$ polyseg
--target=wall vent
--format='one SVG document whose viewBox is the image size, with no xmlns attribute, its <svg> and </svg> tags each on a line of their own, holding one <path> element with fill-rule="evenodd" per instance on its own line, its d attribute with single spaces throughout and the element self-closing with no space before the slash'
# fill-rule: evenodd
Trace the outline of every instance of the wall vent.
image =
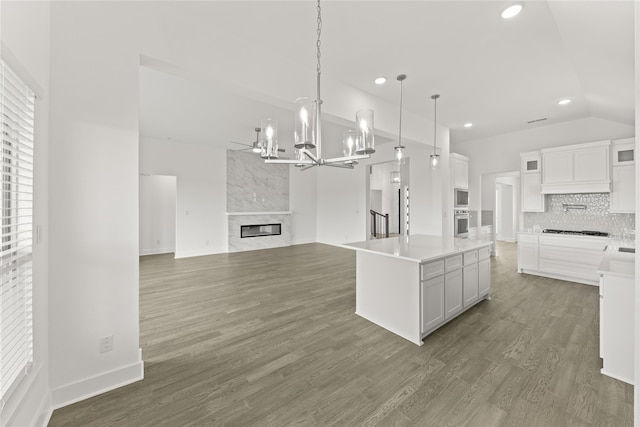
<svg viewBox="0 0 640 427">
<path fill-rule="evenodd" d="M 533 120 L 527 122 L 528 124 L 532 124 L 533 123 L 547 120 L 547 118 L 541 118 Z"/>
</svg>

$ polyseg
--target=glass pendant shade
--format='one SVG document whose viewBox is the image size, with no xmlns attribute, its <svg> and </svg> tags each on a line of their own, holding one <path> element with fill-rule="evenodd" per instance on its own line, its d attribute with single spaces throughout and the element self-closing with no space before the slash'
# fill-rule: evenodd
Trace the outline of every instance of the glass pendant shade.
<svg viewBox="0 0 640 427">
<path fill-rule="evenodd" d="M 263 119 L 261 122 L 263 133 L 263 139 L 262 144 L 261 157 L 267 159 L 278 159 L 277 131 L 277 120 L 272 119 L 268 119 Z"/>
<path fill-rule="evenodd" d="M 361 110 L 356 113 L 356 128 L 360 136 L 359 143 L 356 149 L 356 154 L 371 154 L 375 152 L 374 139 L 373 111 L 368 109 L 366 110 Z"/>
<path fill-rule="evenodd" d="M 396 161 L 401 162 L 404 158 L 404 146 L 396 146 L 395 149 L 395 155 Z"/>
<path fill-rule="evenodd" d="M 437 169 L 437 168 L 439 164 L 439 155 L 437 154 L 432 154 L 430 157 L 430 161 L 432 169 Z"/>
<path fill-rule="evenodd" d="M 394 184 L 398 184 L 401 182 L 401 178 L 400 173 L 399 171 L 392 171 L 391 174 L 391 183 Z"/>
<path fill-rule="evenodd" d="M 315 137 L 313 134 L 313 121 L 315 116 L 314 103 L 306 97 L 296 99 L 295 126 L 294 138 L 295 137 L 294 147 L 298 149 L 303 148 L 311 149 L 316 147 L 315 141 Z"/>
<path fill-rule="evenodd" d="M 349 130 L 343 131 L 343 156 L 348 157 L 352 156 L 356 154 L 356 150 L 359 144 L 360 137 L 360 133 L 355 130 Z"/>
</svg>

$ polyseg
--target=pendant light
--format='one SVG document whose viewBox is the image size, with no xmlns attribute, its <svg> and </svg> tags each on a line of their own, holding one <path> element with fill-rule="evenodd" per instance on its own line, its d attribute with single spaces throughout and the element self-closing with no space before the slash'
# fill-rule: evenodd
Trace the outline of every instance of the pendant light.
<svg viewBox="0 0 640 427">
<path fill-rule="evenodd" d="M 395 156 L 396 160 L 400 163 L 403 161 L 405 148 L 402 144 L 401 138 L 402 128 L 402 117 L 403 95 L 403 81 L 408 77 L 404 74 L 397 75 L 397 79 L 400 83 L 400 103 L 399 126 L 399 131 L 398 146 L 394 147 L 395 151 Z"/>
<path fill-rule="evenodd" d="M 433 153 L 430 157 L 430 161 L 432 169 L 437 169 L 439 162 L 439 155 L 436 150 L 436 139 L 437 131 L 436 127 L 437 111 L 437 100 L 440 96 L 439 94 L 435 94 L 430 97 L 434 100 L 434 137 L 433 141 L 434 148 Z"/>
<path fill-rule="evenodd" d="M 261 146 L 260 136 L 261 128 L 258 127 L 254 128 L 254 129 L 256 133 L 256 140 L 253 144 L 252 147 L 252 151 L 255 153 L 260 154 L 262 150 L 262 144 Z"/>
<path fill-rule="evenodd" d="M 361 110 L 356 113 L 356 125 L 353 133 L 345 134 L 343 141 L 343 156 L 334 158 L 322 158 L 321 120 L 321 106 L 322 102 L 320 94 L 321 70 L 320 57 L 322 20 L 320 0 L 317 0 L 317 29 L 316 54 L 317 58 L 316 75 L 316 99 L 312 101 L 308 98 L 297 98 L 296 103 L 294 142 L 294 159 L 278 159 L 277 151 L 277 135 L 272 131 L 270 138 L 263 123 L 263 157 L 266 163 L 283 164 L 292 164 L 304 170 L 317 166 L 329 166 L 353 169 L 358 160 L 368 158 L 375 152 L 374 143 L 373 110 Z M 274 120 L 270 125 L 270 130 L 277 131 L 277 124 Z"/>
</svg>

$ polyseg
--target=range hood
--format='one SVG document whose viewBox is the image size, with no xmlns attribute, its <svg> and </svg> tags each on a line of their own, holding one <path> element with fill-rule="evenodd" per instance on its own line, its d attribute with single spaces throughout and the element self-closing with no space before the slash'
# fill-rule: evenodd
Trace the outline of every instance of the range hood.
<svg viewBox="0 0 640 427">
<path fill-rule="evenodd" d="M 543 183 L 541 187 L 541 194 L 572 194 L 595 193 L 611 193 L 611 185 L 610 181 L 593 181 L 591 182 L 584 182 L 562 183 L 547 184 Z"/>
</svg>

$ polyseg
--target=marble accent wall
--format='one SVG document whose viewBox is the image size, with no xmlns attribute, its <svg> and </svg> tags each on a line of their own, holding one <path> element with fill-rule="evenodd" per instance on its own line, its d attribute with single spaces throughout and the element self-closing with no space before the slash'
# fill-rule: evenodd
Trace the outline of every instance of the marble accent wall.
<svg viewBox="0 0 640 427">
<path fill-rule="evenodd" d="M 524 213 L 523 230 L 533 229 L 535 225 L 539 225 L 541 229 L 549 228 L 571 230 L 591 230 L 607 232 L 613 235 L 621 235 L 628 234 L 629 230 L 635 230 L 635 214 L 626 214 L 610 213 L 610 193 L 589 193 L 587 194 L 568 194 L 546 195 L 545 199 L 547 211 L 543 213 Z M 587 210 L 574 210 L 564 211 L 562 204 L 583 204 L 587 206 Z"/>
<path fill-rule="evenodd" d="M 250 151 L 241 151 L 227 150 L 227 212 L 258 212 L 289 211 L 289 165 L 266 164 L 260 156 Z"/>
<path fill-rule="evenodd" d="M 252 152 L 227 150 L 227 204 L 228 226 L 228 252 L 234 252 L 286 246 L 291 245 L 291 216 L 289 212 L 289 165 L 266 164 L 260 156 Z M 281 235 L 241 238 L 241 225 L 262 225 L 276 223 L 282 224 Z"/>
<path fill-rule="evenodd" d="M 229 218 L 228 222 L 229 228 L 229 252 L 235 252 L 260 249 L 288 246 L 291 244 L 290 227 L 290 214 L 265 214 L 255 215 L 239 215 L 229 214 Z M 241 225 L 264 224 L 278 224 L 282 224 L 281 229 L 281 235 L 241 238 Z"/>
</svg>

